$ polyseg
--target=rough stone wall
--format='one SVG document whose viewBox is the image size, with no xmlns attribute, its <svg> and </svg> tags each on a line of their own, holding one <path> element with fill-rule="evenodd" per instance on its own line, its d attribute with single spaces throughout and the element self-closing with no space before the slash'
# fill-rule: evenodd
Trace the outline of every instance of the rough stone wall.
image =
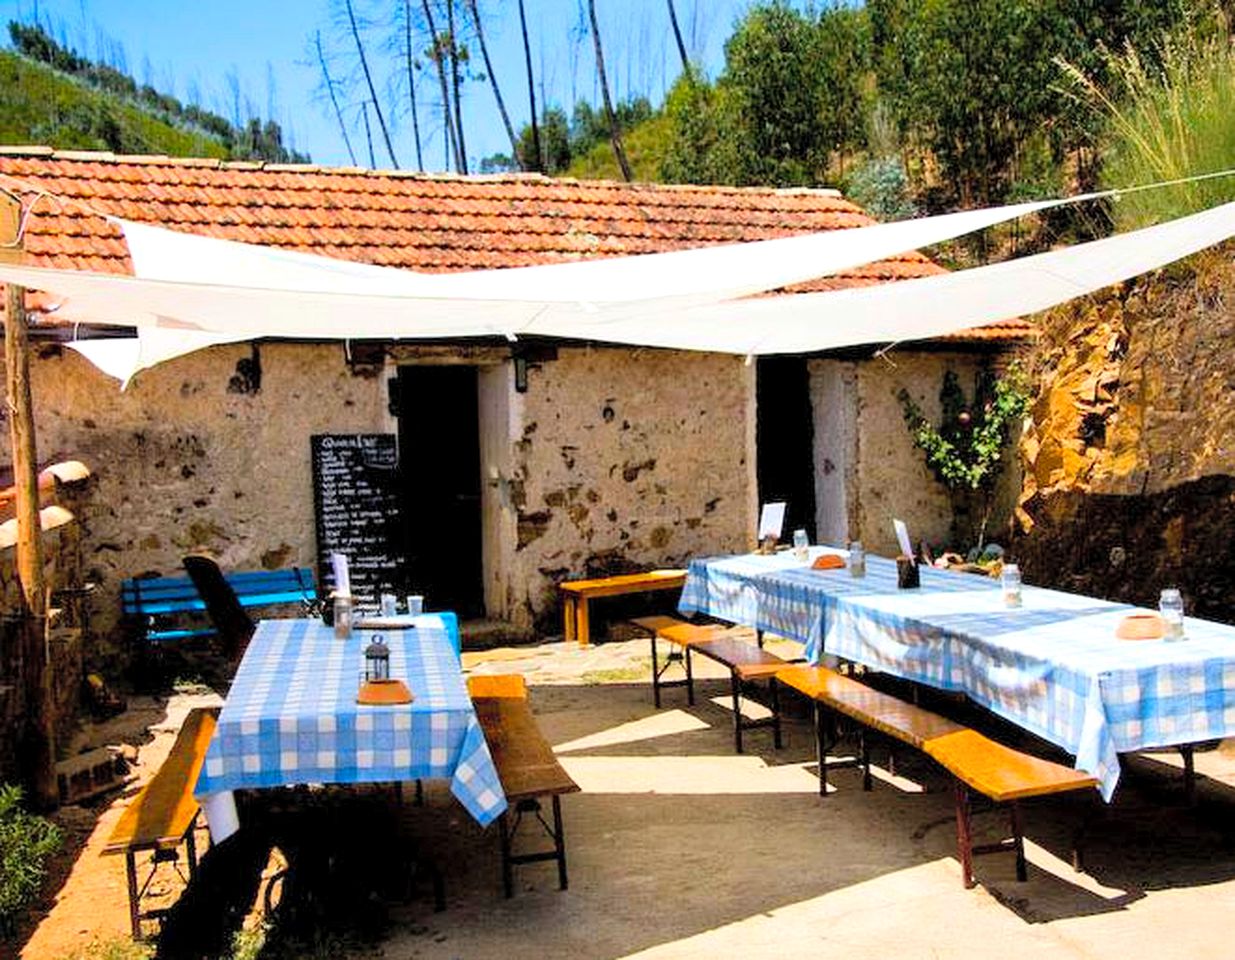
<svg viewBox="0 0 1235 960">
<path fill-rule="evenodd" d="M 677 566 L 696 555 L 748 549 L 755 525 L 753 368 L 730 356 L 666 351 L 562 348 L 557 359 L 531 368 L 528 391 L 518 397 L 521 432 L 514 444 L 510 481 L 517 527 L 506 614 L 515 621 L 548 620 L 557 603 L 553 584 L 568 576 L 609 574 L 656 566 Z"/>
<path fill-rule="evenodd" d="M 98 477 L 90 508 L 81 515 L 85 577 L 100 584 L 91 610 L 93 632 L 119 644 L 113 629 L 120 615 L 120 580 L 142 574 L 179 575 L 183 553 L 201 547 L 217 553 L 224 568 L 272 568 L 314 561 L 315 539 L 308 436 L 315 432 L 362 432 L 384 429 L 385 396 L 376 377 L 352 374 L 337 346 L 270 344 L 260 346 L 260 386 L 256 382 L 252 348 L 247 345 L 216 347 L 141 373 L 125 392 L 72 350 L 45 347 L 31 366 L 40 462 L 70 456 L 84 461 Z M 92 653 L 106 659 L 107 644 Z"/>
<path fill-rule="evenodd" d="M 1235 346 L 1235 273 L 1229 248 L 1143 278 L 1047 315 L 1036 365 L 1039 391 L 1021 450 L 1026 473 L 1017 515 L 1023 532 L 1015 547 L 1030 579 L 1088 593 L 1153 605 L 1161 587 L 1181 586 L 1191 610 L 1206 616 L 1235 620 L 1229 573 L 1235 566 Z"/>
<path fill-rule="evenodd" d="M 64 592 L 81 585 L 81 538 L 78 524 L 70 523 L 43 534 L 44 576 L 56 606 L 49 612 L 48 627 L 49 657 L 52 670 L 53 717 L 57 731 L 68 732 L 76 716 L 83 675 L 83 620 L 80 600 L 77 595 L 65 596 Z M 16 573 L 16 550 L 12 546 L 0 549 L 0 718 L 0 782 L 14 782 L 20 777 L 19 754 L 23 741 L 26 707 L 20 643 L 15 619 L 9 616 L 21 607 L 21 586 Z"/>
<path fill-rule="evenodd" d="M 972 353 L 897 350 L 885 361 L 814 360 L 810 365 L 816 414 L 817 493 L 820 518 L 829 518 L 824 530 L 837 527 L 830 501 L 843 495 L 849 525 L 848 538 L 861 540 L 867 550 L 891 556 L 898 552 L 891 521 L 894 516 L 905 520 L 914 539 L 937 544 L 951 543 L 952 505 L 947 491 L 927 469 L 922 452 L 913 445 L 897 395 L 902 387 L 908 390 L 927 417 L 937 422 L 941 412 L 939 394 L 946 371 L 955 370 L 967 395 L 972 395 L 975 376 L 984 363 L 999 366 L 1007 357 L 988 357 Z M 1011 447 L 996 490 L 996 504 L 988 530 L 988 539 L 1001 540 L 1021 482 Z"/>
</svg>

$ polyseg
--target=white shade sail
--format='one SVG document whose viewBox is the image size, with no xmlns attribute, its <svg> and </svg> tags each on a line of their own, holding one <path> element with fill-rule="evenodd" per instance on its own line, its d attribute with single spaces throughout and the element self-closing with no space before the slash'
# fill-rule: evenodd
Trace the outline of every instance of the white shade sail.
<svg viewBox="0 0 1235 960">
<path fill-rule="evenodd" d="M 362 264 L 316 255 L 188 234 L 112 217 L 125 233 L 137 278 L 248 288 L 400 297 L 601 304 L 698 297 L 714 302 L 801 283 L 918 249 L 1032 213 L 1101 196 L 1094 194 L 953 213 L 937 216 L 766 240 L 641 255 L 515 268 L 436 274 Z"/>
<path fill-rule="evenodd" d="M 439 276 L 407 274 L 407 283 L 447 280 L 464 286 L 433 297 L 394 292 L 395 280 L 365 283 L 360 274 L 402 272 L 349 264 L 339 270 L 335 290 L 295 289 L 260 285 L 261 271 L 243 274 L 242 264 L 220 261 L 211 269 L 236 269 L 239 283 L 168 278 L 156 279 L 0 265 L 0 280 L 51 292 L 65 299 L 57 315 L 83 322 L 139 326 L 140 342 L 107 347 L 91 341 L 77 346 L 123 379 L 139 367 L 213 343 L 260 337 L 314 339 L 372 338 L 451 339 L 498 335 L 529 335 L 751 355 L 808 352 L 853 345 L 934 337 L 1029 314 L 1177 260 L 1235 235 L 1235 203 L 1160 225 L 988 267 L 858 289 L 727 301 L 696 277 L 672 287 L 664 278 L 651 286 L 664 296 L 609 301 L 558 299 L 564 292 L 539 284 L 540 297 L 493 299 L 465 286 L 474 277 L 518 274 L 518 270 Z M 571 270 L 619 264 L 631 287 L 645 293 L 635 265 L 667 254 L 526 270 Z M 255 248 L 229 242 L 188 238 L 227 247 L 223 260 Z M 288 270 L 309 269 L 298 261 L 325 259 L 263 250 L 294 263 Z M 865 232 L 853 229 L 820 236 L 842 238 Z M 717 280 L 726 291 L 735 283 Z M 718 247 L 684 253 L 712 253 Z M 316 273 L 314 283 L 330 285 Z"/>
</svg>

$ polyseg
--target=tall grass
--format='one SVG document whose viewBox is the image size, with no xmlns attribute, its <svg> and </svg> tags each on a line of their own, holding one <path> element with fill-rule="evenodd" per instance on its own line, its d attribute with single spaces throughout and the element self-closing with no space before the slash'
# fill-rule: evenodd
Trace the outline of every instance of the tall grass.
<svg viewBox="0 0 1235 960">
<path fill-rule="evenodd" d="M 1101 180 L 1103 186 L 1114 189 L 1186 178 L 1235 168 L 1235 52 L 1226 20 L 1216 11 L 1195 14 L 1177 33 L 1164 38 L 1159 48 L 1152 51 L 1127 50 L 1106 53 L 1109 83 L 1101 84 L 1075 67 L 1062 64 L 1071 82 L 1071 91 L 1100 118 L 1105 144 Z M 1235 175 L 1166 188 L 1122 194 L 1112 213 L 1120 231 L 1158 223 L 1235 199 Z"/>
</svg>

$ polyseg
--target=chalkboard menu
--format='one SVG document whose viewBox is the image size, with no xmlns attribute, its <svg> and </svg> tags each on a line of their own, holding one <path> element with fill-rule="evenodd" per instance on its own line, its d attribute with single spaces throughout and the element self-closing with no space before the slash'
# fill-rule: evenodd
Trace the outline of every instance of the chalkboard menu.
<svg viewBox="0 0 1235 960">
<path fill-rule="evenodd" d="M 352 594 L 357 608 L 377 609 L 380 592 L 403 590 L 405 583 L 396 440 L 393 434 L 338 435 L 312 435 L 311 447 L 316 519 L 319 582 L 325 595 L 335 586 L 329 555 L 337 550 L 348 557 Z"/>
</svg>

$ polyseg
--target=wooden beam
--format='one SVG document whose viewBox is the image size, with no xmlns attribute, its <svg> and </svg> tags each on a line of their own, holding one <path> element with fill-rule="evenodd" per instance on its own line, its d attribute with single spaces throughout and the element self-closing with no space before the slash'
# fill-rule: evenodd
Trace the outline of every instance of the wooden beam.
<svg viewBox="0 0 1235 960">
<path fill-rule="evenodd" d="M 30 381 L 29 347 L 24 288 L 10 284 L 5 286 L 5 367 L 7 414 L 10 426 L 18 534 L 16 548 L 17 571 L 24 601 L 22 659 L 26 704 L 27 733 L 21 756 L 34 803 L 43 808 L 54 808 L 59 801 L 55 774 L 54 725 L 48 657 L 46 613 L 47 601 L 37 470 L 37 456 Z M 20 219 L 20 203 L 7 195 L 0 195 L 0 208 L 7 208 L 0 229 L 0 247 L 9 252 L 22 249 L 16 226 Z"/>
</svg>

